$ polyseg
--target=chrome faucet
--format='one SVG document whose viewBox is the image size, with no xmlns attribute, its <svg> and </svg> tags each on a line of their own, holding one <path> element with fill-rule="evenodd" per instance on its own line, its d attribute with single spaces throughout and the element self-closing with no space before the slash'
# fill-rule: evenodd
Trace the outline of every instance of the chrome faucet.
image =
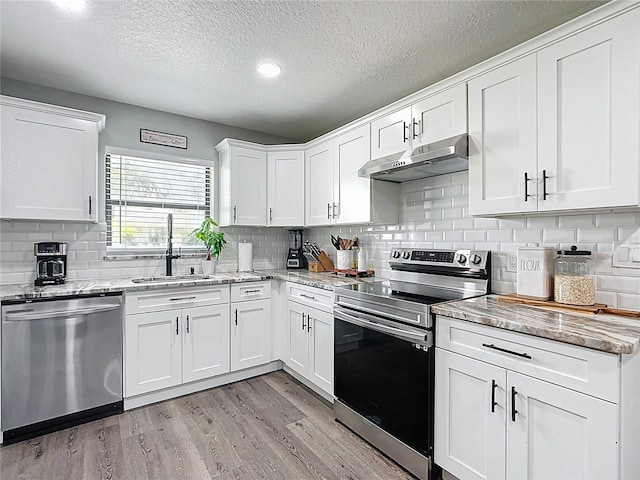
<svg viewBox="0 0 640 480">
<path fill-rule="evenodd" d="M 167 217 L 168 239 L 168 243 L 165 257 L 166 263 L 166 276 L 172 276 L 172 260 L 175 259 L 180 258 L 180 255 L 173 254 L 172 238 L 173 234 L 173 216 L 170 212 Z"/>
</svg>

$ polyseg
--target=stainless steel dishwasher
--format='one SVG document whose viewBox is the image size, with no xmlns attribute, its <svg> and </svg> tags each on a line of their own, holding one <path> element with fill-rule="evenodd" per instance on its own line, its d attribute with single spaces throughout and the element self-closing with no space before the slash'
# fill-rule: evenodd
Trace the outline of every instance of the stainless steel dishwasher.
<svg viewBox="0 0 640 480">
<path fill-rule="evenodd" d="M 7 301 L 2 303 L 2 409 L 3 442 L 7 444 L 123 411 L 122 392 L 122 355 L 123 329 L 122 297 L 120 293 L 48 300 Z"/>
</svg>

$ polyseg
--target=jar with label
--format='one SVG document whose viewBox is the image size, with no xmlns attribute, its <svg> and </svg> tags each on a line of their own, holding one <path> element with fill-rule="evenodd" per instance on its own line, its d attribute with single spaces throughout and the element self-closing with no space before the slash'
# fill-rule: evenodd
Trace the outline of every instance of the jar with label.
<svg viewBox="0 0 640 480">
<path fill-rule="evenodd" d="M 591 251 L 578 251 L 576 246 L 572 246 L 570 250 L 561 250 L 557 251 L 558 255 L 554 262 L 554 300 L 559 303 L 575 305 L 593 305 L 595 302 L 595 263 L 591 257 Z"/>
</svg>

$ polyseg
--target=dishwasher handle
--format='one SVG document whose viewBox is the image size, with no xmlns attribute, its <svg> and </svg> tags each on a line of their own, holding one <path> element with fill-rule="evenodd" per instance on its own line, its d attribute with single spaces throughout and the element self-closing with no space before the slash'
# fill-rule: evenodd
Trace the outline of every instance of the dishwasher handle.
<svg viewBox="0 0 640 480">
<path fill-rule="evenodd" d="M 25 311 L 7 312 L 5 316 L 5 321 L 9 322 L 20 321 L 45 320 L 52 319 L 63 319 L 78 316 L 82 316 L 91 314 L 107 312 L 122 308 L 120 304 L 107 304 L 96 307 L 92 307 L 66 311 L 41 311 L 37 312 L 29 311 Z"/>
</svg>

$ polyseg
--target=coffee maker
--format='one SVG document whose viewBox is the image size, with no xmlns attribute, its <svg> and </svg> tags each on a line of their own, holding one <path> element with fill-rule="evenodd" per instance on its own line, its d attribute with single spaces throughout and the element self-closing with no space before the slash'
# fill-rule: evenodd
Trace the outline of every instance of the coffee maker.
<svg viewBox="0 0 640 480">
<path fill-rule="evenodd" d="M 34 254 L 36 258 L 36 276 L 35 285 L 37 286 L 65 284 L 66 279 L 67 253 L 67 244 L 58 242 L 40 242 L 34 244 Z"/>
<path fill-rule="evenodd" d="M 287 269 L 307 269 L 307 261 L 303 254 L 302 245 L 302 230 L 289 230 L 290 246 L 289 246 L 286 264 Z"/>
</svg>

